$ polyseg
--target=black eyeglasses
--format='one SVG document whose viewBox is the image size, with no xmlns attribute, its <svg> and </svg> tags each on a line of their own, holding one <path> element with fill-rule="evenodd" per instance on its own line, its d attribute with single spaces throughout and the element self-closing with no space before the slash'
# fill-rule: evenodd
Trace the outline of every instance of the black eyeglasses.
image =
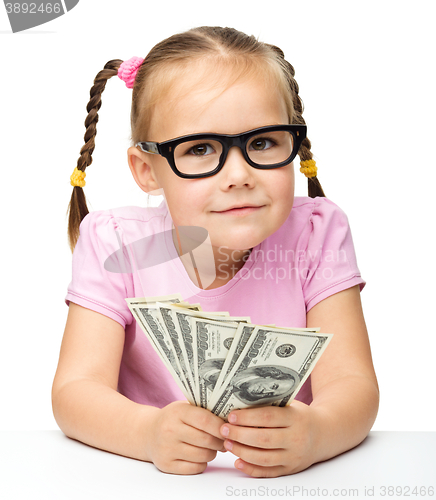
<svg viewBox="0 0 436 500">
<path fill-rule="evenodd" d="M 240 134 L 230 135 L 207 133 L 188 135 L 159 143 L 155 142 L 139 142 L 134 145 L 140 147 L 143 152 L 160 155 L 166 158 L 173 172 L 181 178 L 202 178 L 215 175 L 221 170 L 226 160 L 230 148 L 234 146 L 239 147 L 247 163 L 251 166 L 258 169 L 274 169 L 290 164 L 297 154 L 301 144 L 305 137 L 307 129 L 306 125 L 289 124 L 291 125 L 276 125 L 257 128 Z"/>
</svg>

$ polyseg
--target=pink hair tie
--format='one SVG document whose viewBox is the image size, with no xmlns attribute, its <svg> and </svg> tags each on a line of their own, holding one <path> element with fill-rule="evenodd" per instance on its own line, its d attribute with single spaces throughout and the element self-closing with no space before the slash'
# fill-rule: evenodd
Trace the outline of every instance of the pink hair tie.
<svg viewBox="0 0 436 500">
<path fill-rule="evenodd" d="M 128 60 L 124 61 L 120 66 L 118 70 L 118 77 L 123 80 L 126 84 L 127 88 L 133 88 L 137 72 L 144 60 L 143 58 L 137 57 L 134 56 Z"/>
</svg>

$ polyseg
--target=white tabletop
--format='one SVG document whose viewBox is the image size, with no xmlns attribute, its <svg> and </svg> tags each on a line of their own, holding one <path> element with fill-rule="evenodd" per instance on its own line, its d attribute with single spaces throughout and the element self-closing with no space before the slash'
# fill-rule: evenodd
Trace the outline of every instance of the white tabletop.
<svg viewBox="0 0 436 500">
<path fill-rule="evenodd" d="M 325 497 L 356 498 L 436 498 L 436 432 L 372 432 L 361 445 L 331 460 L 317 464 L 298 474 L 274 479 L 255 479 L 248 477 L 233 467 L 236 457 L 229 453 L 219 453 L 203 474 L 192 476 L 182 476 L 163 474 L 151 464 L 104 452 L 68 438 L 60 431 L 0 431 L 0 500 L 58 500 L 167 499 L 223 499 L 241 497 L 260 498 L 321 498 Z"/>
</svg>

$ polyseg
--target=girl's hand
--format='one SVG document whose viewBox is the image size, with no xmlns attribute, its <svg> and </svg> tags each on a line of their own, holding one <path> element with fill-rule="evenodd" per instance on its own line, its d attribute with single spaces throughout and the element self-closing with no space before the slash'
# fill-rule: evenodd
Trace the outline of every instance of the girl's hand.
<svg viewBox="0 0 436 500">
<path fill-rule="evenodd" d="M 220 428 L 224 421 L 204 408 L 197 407 L 183 401 L 176 401 L 159 410 L 154 414 L 147 441 L 147 455 L 161 472 L 176 474 L 199 474 L 205 470 L 208 462 L 212 461 L 216 456 L 217 451 L 225 451 L 223 447 L 223 440 L 220 434 Z"/>
<path fill-rule="evenodd" d="M 274 407 L 250 408 L 231 412 L 228 417 L 229 423 L 223 424 L 220 430 L 222 436 L 226 438 L 224 445 L 227 450 L 239 457 L 234 466 L 252 477 L 276 477 L 295 473 L 305 469 L 315 462 L 315 411 L 310 406 L 295 400 L 289 407 Z"/>
</svg>

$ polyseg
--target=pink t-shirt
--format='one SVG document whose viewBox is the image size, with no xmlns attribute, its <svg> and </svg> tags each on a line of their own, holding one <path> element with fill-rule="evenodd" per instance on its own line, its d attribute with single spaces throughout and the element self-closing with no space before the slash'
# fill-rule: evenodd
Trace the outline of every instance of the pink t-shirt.
<svg viewBox="0 0 436 500">
<path fill-rule="evenodd" d="M 273 324 L 283 327 L 306 327 L 306 312 L 319 302 L 329 296 L 356 285 L 364 286 L 356 261 L 352 238 L 346 214 L 327 198 L 296 197 L 289 217 L 277 231 L 253 249 L 244 265 L 228 283 L 221 287 L 210 290 L 200 289 L 192 282 L 177 254 L 171 237 L 172 221 L 164 201 L 159 207 L 126 207 L 89 213 L 81 222 L 79 239 L 73 254 L 72 278 L 65 301 L 72 302 L 112 318 L 125 328 L 125 342 L 119 377 L 118 391 L 135 402 L 160 407 L 185 398 L 131 314 L 124 298 L 158 296 L 180 293 L 184 299 L 192 303 L 200 303 L 204 311 L 227 311 L 233 316 L 250 316 L 253 324 Z M 295 398 L 308 404 L 312 401 L 310 376 Z M 142 263 L 132 270 L 128 258 L 128 248 L 141 253 L 137 262 Z M 120 272 L 112 272 L 114 255 Z M 145 267 L 147 255 L 153 260 L 151 267 Z M 111 256 L 112 268 L 106 261 Z"/>
</svg>

